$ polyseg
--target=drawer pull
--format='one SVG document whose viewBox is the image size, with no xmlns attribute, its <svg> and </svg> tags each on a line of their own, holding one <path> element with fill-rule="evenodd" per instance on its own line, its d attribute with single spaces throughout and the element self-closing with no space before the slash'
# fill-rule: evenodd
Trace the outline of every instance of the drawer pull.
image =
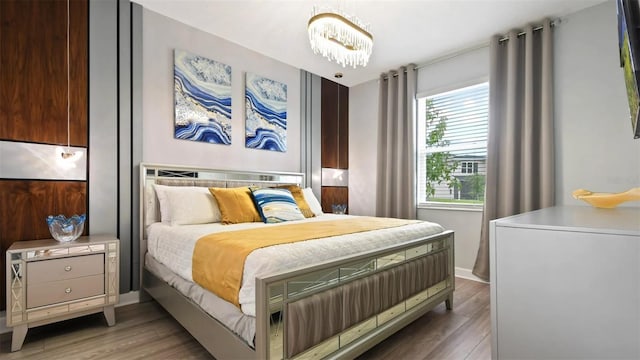
<svg viewBox="0 0 640 360">
<path fill-rule="evenodd" d="M 66 293 L 68 294 L 72 292 L 72 289 L 69 287 L 65 289 L 65 293 Z"/>
<path fill-rule="evenodd" d="M 64 270 L 67 271 L 67 272 L 72 270 L 72 267 L 70 265 L 66 265 L 68 266 L 65 266 Z"/>
</svg>

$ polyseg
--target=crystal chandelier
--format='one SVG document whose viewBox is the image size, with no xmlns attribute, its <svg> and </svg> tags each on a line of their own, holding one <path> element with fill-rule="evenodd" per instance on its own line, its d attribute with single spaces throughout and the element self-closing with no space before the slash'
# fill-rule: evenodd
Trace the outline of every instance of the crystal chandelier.
<svg viewBox="0 0 640 360">
<path fill-rule="evenodd" d="M 344 67 L 349 66 L 355 68 L 358 66 L 366 66 L 372 51 L 373 43 L 373 37 L 369 31 L 369 27 L 364 25 L 359 19 L 354 16 L 350 16 L 339 10 L 319 11 L 315 7 L 308 23 L 308 30 L 311 47 L 315 54 L 320 54 L 332 61 L 335 61 Z"/>
</svg>

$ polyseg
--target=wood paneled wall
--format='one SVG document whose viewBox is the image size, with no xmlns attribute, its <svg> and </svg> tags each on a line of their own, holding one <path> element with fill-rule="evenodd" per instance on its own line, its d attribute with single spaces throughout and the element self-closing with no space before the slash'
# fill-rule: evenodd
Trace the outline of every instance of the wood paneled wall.
<svg viewBox="0 0 640 360">
<path fill-rule="evenodd" d="M 0 93 L 0 139 L 53 144 L 67 144 L 66 126 L 67 122 L 66 1 L 54 0 L 1 0 L 0 5 L 1 26 L 0 31 Z M 87 146 L 88 32 L 88 5 L 86 0 L 72 0 L 70 4 L 70 113 L 71 145 Z"/>
<path fill-rule="evenodd" d="M 348 204 L 348 187 L 337 187 L 323 186 L 321 190 L 321 205 L 323 209 L 323 212 L 331 213 L 333 204 Z M 347 212 L 349 210 L 347 206 Z"/>
<path fill-rule="evenodd" d="M 0 140 L 61 145 L 67 145 L 67 2 L 63 0 L 0 0 Z M 69 181 L 0 179 L 0 243 L 2 262 L 0 269 L 0 279 L 5 280 L 5 251 L 14 241 L 51 238 L 44 218 L 51 214 L 62 214 L 66 215 L 88 213 L 87 181 Z M 70 92 L 70 142 L 72 146 L 88 147 L 88 0 L 70 0 Z M 5 285 L 0 287 L 0 310 L 5 308 Z"/>
<path fill-rule="evenodd" d="M 42 239 L 51 238 L 45 219 L 48 215 L 67 214 L 83 214 L 86 210 L 86 182 L 78 181 L 34 181 L 12 180 L 0 180 L 0 218 L 2 222 L 0 229 L 0 238 L 20 240 L 29 239 Z M 3 253 L 9 245 L 3 241 L 2 247 Z"/>
<path fill-rule="evenodd" d="M 348 140 L 349 132 L 349 89 L 344 86 L 324 78 L 323 77 L 321 87 L 321 168 L 348 169 L 348 162 L 349 144 Z"/>
<path fill-rule="evenodd" d="M 324 78 L 323 77 L 321 85 L 321 168 L 348 169 L 349 145 L 349 88 Z M 333 204 L 348 204 L 348 187 L 334 187 L 322 186 L 321 203 L 324 212 L 331 212 Z"/>
</svg>

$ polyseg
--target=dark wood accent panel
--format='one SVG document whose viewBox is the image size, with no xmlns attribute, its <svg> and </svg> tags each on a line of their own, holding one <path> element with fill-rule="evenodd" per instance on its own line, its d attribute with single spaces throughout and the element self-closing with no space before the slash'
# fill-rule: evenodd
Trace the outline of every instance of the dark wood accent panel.
<svg viewBox="0 0 640 360">
<path fill-rule="evenodd" d="M 348 169 L 349 145 L 349 89 L 346 87 L 324 78 L 323 77 L 321 85 L 321 168 Z M 348 187 L 332 187 L 322 186 L 321 203 L 324 212 L 332 212 L 332 204 L 347 204 L 347 212 L 348 210 Z"/>
<path fill-rule="evenodd" d="M 323 78 L 321 86 L 321 166 L 324 168 L 338 168 L 338 163 L 339 141 L 338 137 L 339 127 L 339 84 Z"/>
<path fill-rule="evenodd" d="M 338 169 L 348 169 L 349 160 L 349 88 L 341 85 L 339 87 L 339 121 L 338 125 L 339 129 L 338 138 L 339 149 L 338 154 Z"/>
<path fill-rule="evenodd" d="M 349 131 L 349 89 L 346 87 L 332 81 L 323 78 L 321 87 L 321 166 L 324 168 L 348 169 L 348 157 L 349 149 L 348 145 Z"/>
<path fill-rule="evenodd" d="M 62 214 L 68 216 L 75 214 L 82 214 L 87 212 L 87 183 L 70 181 L 36 181 L 14 180 L 0 180 L 0 244 L 3 265 L 0 269 L 0 279 L 5 279 L 5 268 L 4 264 L 6 251 L 15 241 L 51 238 L 46 221 L 46 216 Z M 0 309 L 5 309 L 5 286 L 1 286 Z M 88 227 L 85 225 L 84 234 L 88 234 Z"/>
<path fill-rule="evenodd" d="M 348 203 L 348 187 L 329 187 L 323 186 L 321 189 L 321 200 L 323 212 L 330 213 L 332 212 L 332 204 L 347 204 L 347 212 L 349 212 Z"/>
<path fill-rule="evenodd" d="M 55 144 L 67 144 L 67 120 L 66 9 L 66 1 L 54 0 L 0 0 L 0 100 L 0 139 Z M 88 138 L 88 0 L 71 0 L 70 7 L 70 141 L 72 145 L 87 146 Z"/>
</svg>

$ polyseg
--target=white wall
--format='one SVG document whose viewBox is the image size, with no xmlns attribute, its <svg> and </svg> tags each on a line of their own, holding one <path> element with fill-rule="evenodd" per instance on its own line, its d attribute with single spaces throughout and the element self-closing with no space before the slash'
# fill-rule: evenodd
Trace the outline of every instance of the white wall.
<svg viewBox="0 0 640 360">
<path fill-rule="evenodd" d="M 617 192 L 640 186 L 640 140 L 633 140 L 622 68 L 619 67 L 616 6 L 613 0 L 571 15 L 555 29 L 555 96 L 557 193 L 556 198 L 558 204 L 583 205 L 581 201 L 571 198 L 572 191 L 580 188 L 602 192 Z M 640 202 L 628 202 L 626 206 L 640 206 Z"/>
<path fill-rule="evenodd" d="M 144 162 L 198 166 L 226 169 L 257 170 L 300 171 L 300 70 L 215 36 L 196 29 L 143 8 L 143 94 L 142 117 L 143 137 L 142 158 Z M 232 66 L 232 145 L 222 145 L 174 139 L 174 108 L 173 51 L 176 47 Z M 252 72 L 287 84 L 287 151 L 283 153 L 263 150 L 247 149 L 244 144 L 244 104 L 244 84 L 245 72 Z"/>
<path fill-rule="evenodd" d="M 417 91 L 418 95 L 430 95 L 477 83 L 484 81 L 488 81 L 489 61 L 489 51 L 487 46 L 482 48 L 467 52 L 452 58 L 440 61 L 424 67 L 420 68 L 418 72 Z"/>
<path fill-rule="evenodd" d="M 616 13 L 615 2 L 611 1 L 567 16 L 555 29 L 555 84 L 554 88 L 556 133 L 557 204 L 586 205 L 570 196 L 573 190 L 580 188 L 598 191 L 619 192 L 640 185 L 640 140 L 632 139 L 622 70 L 618 63 Z M 377 126 L 371 126 L 372 121 L 377 121 L 378 93 L 377 80 L 350 88 L 350 128 L 359 130 L 350 131 L 350 149 L 350 209 L 366 214 L 375 212 L 375 190 Z M 418 75 L 418 94 L 432 94 L 488 77 L 489 61 L 489 48 L 483 48 L 421 68 Z M 473 267 L 479 241 L 482 212 L 431 209 L 418 209 L 418 218 L 435 222 L 456 232 L 456 266 L 459 273 L 465 273 Z M 639 206 L 640 202 L 628 202 L 626 206 Z"/>
<path fill-rule="evenodd" d="M 377 126 L 378 96 L 378 79 L 350 88 L 349 110 L 350 127 L 349 182 L 349 193 L 350 213 L 360 215 L 374 215 L 376 203 L 377 142 L 378 130 Z M 418 69 L 417 93 L 428 94 L 449 90 L 454 87 L 463 86 L 488 79 L 488 48 L 483 48 Z M 480 237 L 480 225 L 483 213 L 476 211 L 469 211 L 420 208 L 418 212 L 418 219 L 436 222 L 456 232 L 455 237 L 456 246 L 455 251 L 457 274 L 469 275 L 474 263 Z"/>
<path fill-rule="evenodd" d="M 378 113 L 378 90 L 379 80 L 376 79 L 354 87 L 349 88 L 349 213 L 355 215 L 375 216 L 376 212 L 377 159 Z"/>
<path fill-rule="evenodd" d="M 454 230 L 455 234 L 455 259 L 456 275 L 471 278 L 477 278 L 471 272 L 475 262 L 480 239 L 482 216 L 482 210 L 463 210 L 441 209 L 432 209 L 420 208 L 418 211 L 418 219 L 439 223 L 446 229 Z"/>
</svg>

